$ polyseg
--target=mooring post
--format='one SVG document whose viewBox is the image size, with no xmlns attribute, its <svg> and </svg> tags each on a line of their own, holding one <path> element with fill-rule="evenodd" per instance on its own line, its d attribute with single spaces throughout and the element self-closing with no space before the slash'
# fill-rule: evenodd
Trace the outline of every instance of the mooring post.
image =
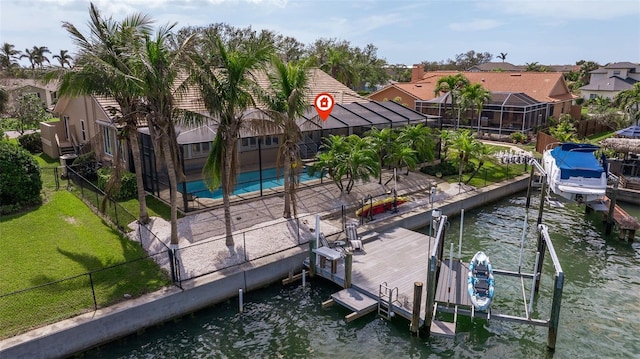
<svg viewBox="0 0 640 359">
<path fill-rule="evenodd" d="M 539 209 L 537 221 L 537 225 L 543 224 L 542 223 L 542 219 L 544 206 L 545 200 L 546 184 L 547 180 L 546 176 L 543 176 L 542 180 L 541 191 L 541 195 Z"/>
<path fill-rule="evenodd" d="M 611 195 L 609 206 L 609 213 L 608 211 L 606 226 L 605 231 L 605 235 L 610 235 L 612 230 L 613 224 L 613 217 L 614 211 L 616 204 L 617 196 L 619 181 L 619 176 L 614 184 L 614 186 Z"/>
<path fill-rule="evenodd" d="M 539 262 L 537 262 L 537 268 L 534 268 L 535 274 L 534 272 L 535 280 L 535 292 L 538 293 L 541 280 L 541 269 L 539 269 L 543 267 L 544 258 L 546 249 L 546 243 L 543 235 L 541 230 L 538 235 L 537 251 L 539 254 Z"/>
<path fill-rule="evenodd" d="M 530 178 L 529 179 L 527 191 L 526 208 L 527 210 L 530 206 L 530 202 L 532 190 L 533 179 L 535 168 L 536 167 L 532 165 L 531 168 Z"/>
<path fill-rule="evenodd" d="M 313 278 L 315 274 L 316 262 L 316 257 L 314 252 L 315 246 L 315 240 L 310 240 L 309 243 L 309 275 L 312 279 Z"/>
<path fill-rule="evenodd" d="M 414 293 L 413 300 L 412 317 L 410 327 L 410 331 L 418 336 L 419 334 L 420 313 L 421 307 L 423 282 L 414 282 Z"/>
<path fill-rule="evenodd" d="M 558 272 L 560 273 L 556 273 L 554 284 L 554 290 L 552 303 L 551 314 L 549 321 L 549 325 L 547 343 L 547 347 L 550 351 L 554 351 L 558 332 L 558 328 L 560 313 L 561 302 L 563 289 L 563 272 Z"/>
<path fill-rule="evenodd" d="M 428 262 L 428 268 L 426 288 L 425 319 L 424 325 L 428 337 L 430 334 L 430 329 L 433 318 L 433 308 L 435 300 L 435 290 L 436 286 L 434 282 L 435 282 L 436 278 L 436 262 L 431 253 L 429 253 Z"/>
<path fill-rule="evenodd" d="M 351 287 L 352 275 L 352 270 L 353 256 L 352 252 L 348 251 L 346 254 L 345 259 L 345 264 L 344 287 L 345 289 Z"/>
</svg>

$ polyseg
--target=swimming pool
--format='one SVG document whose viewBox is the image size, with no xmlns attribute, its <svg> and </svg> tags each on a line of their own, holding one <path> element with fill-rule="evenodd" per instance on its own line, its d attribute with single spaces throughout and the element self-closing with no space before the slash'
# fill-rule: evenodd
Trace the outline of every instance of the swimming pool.
<svg viewBox="0 0 640 359">
<path fill-rule="evenodd" d="M 261 190 L 260 171 L 250 171 L 250 172 L 239 173 L 233 195 L 240 195 Z M 212 199 L 222 198 L 222 192 L 221 188 L 214 191 L 209 191 L 205 184 L 202 180 L 186 182 L 186 193 L 192 194 L 201 198 L 214 198 Z M 279 171 L 275 168 L 262 169 L 262 190 L 283 186 L 284 181 L 283 176 L 283 170 Z M 320 178 L 320 175 L 312 176 L 305 169 L 300 175 L 300 183 L 309 181 Z"/>
</svg>

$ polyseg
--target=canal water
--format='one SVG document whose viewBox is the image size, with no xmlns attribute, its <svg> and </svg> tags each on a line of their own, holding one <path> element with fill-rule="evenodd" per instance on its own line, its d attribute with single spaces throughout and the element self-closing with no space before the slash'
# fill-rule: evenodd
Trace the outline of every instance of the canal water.
<svg viewBox="0 0 640 359">
<path fill-rule="evenodd" d="M 319 279 L 309 283 L 303 289 L 299 283 L 289 286 L 273 285 L 265 289 L 245 294 L 244 312 L 240 314 L 235 299 L 84 353 L 84 357 L 99 358 L 413 358 L 440 357 L 463 358 L 541 358 L 546 357 L 569 358 L 637 357 L 640 352 L 640 241 L 631 244 L 620 241 L 615 234 L 605 237 L 601 214 L 584 214 L 584 207 L 567 206 L 563 208 L 545 208 L 543 223 L 547 224 L 565 274 L 565 281 L 555 354 L 546 351 L 547 329 L 509 322 L 458 317 L 458 333 L 455 338 L 417 338 L 410 335 L 407 321 L 401 318 L 386 322 L 374 313 L 347 324 L 343 318 L 349 311 L 339 306 L 323 309 L 320 304 L 340 289 L 331 283 Z M 519 194 L 464 214 L 462 259 L 468 262 L 478 249 L 488 254 L 495 269 L 517 270 L 521 262 L 522 272 L 533 273 L 537 233 L 535 227 L 539 204 L 535 198 L 529 210 L 525 211 L 525 194 Z M 499 275 L 496 279 L 496 295 L 492 307 L 501 313 L 524 316 L 524 297 L 529 300 L 531 283 L 524 281 L 524 295 L 521 280 Z M 548 253 L 545 258 L 541 287 L 533 306 L 533 318 L 549 318 L 553 285 L 553 267 Z M 446 243 L 454 243 L 457 257 L 460 221 L 459 217 L 450 220 Z M 640 209 L 635 206 L 624 206 L 631 213 L 640 219 Z M 524 253 L 520 263 L 520 248 L 524 231 Z M 523 232 L 526 211 L 528 224 Z"/>
</svg>

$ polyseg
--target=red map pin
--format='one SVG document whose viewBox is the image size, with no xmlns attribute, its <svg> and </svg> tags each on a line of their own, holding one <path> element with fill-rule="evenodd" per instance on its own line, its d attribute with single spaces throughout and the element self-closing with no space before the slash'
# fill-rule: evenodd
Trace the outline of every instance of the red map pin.
<svg viewBox="0 0 640 359">
<path fill-rule="evenodd" d="M 324 121 L 328 118 L 332 111 L 335 103 L 333 96 L 329 93 L 321 93 L 316 96 L 314 103 L 315 108 L 322 120 Z"/>
</svg>

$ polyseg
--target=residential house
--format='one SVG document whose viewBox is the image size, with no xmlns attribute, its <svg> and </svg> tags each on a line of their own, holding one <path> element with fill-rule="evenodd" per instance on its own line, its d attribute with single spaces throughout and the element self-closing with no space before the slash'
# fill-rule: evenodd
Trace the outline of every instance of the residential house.
<svg viewBox="0 0 640 359">
<path fill-rule="evenodd" d="M 605 98 L 613 99 L 620 91 L 631 89 L 636 82 L 640 81 L 640 65 L 628 62 L 619 62 L 617 63 L 612 63 L 590 72 L 590 79 L 589 84 L 580 88 L 581 92 L 582 98 L 586 100 L 593 99 L 599 96 Z"/>
<path fill-rule="evenodd" d="M 5 79 L 0 79 L 0 85 L 9 95 L 8 103 L 10 109 L 14 108 L 18 99 L 27 94 L 33 94 L 42 100 L 47 109 L 52 109 L 57 100 L 56 90 L 57 92 L 57 82 L 52 82 L 47 84 L 42 81 L 31 79 L 3 78 Z"/>
<path fill-rule="evenodd" d="M 546 126 L 549 117 L 559 118 L 563 114 L 568 114 L 576 119 L 580 119 L 580 107 L 573 105 L 575 96 L 570 93 L 562 73 L 558 72 L 460 72 L 472 83 L 478 83 L 491 92 L 494 99 L 484 107 L 481 115 L 474 114 L 471 110 L 461 114 L 463 126 L 479 127 L 484 132 L 506 134 L 517 131 L 534 131 L 538 128 Z M 460 122 L 450 109 L 451 102 L 446 95 L 436 98 L 435 91 L 438 79 L 460 73 L 455 71 L 424 72 L 423 65 L 413 65 L 412 82 L 405 84 L 395 84 L 368 96 L 377 99 L 395 94 L 401 89 L 411 90 L 414 100 L 414 110 L 430 116 L 443 116 L 442 126 L 458 126 Z M 471 121 L 479 118 L 480 125 Z"/>
<path fill-rule="evenodd" d="M 304 138 L 300 145 L 303 158 L 311 158 L 317 153 L 322 137 L 332 134 L 346 135 L 353 134 L 360 135 L 373 127 L 397 127 L 409 124 L 426 122 L 426 116 L 393 102 L 376 102 L 362 97 L 319 69 L 310 69 L 310 90 L 307 96 L 309 110 L 297 121 L 304 132 Z M 133 171 L 125 138 L 118 139 L 113 109 L 119 108 L 113 99 L 95 96 L 85 96 L 73 98 L 62 97 L 53 111 L 61 117 L 61 123 L 41 124 L 44 150 L 54 158 L 63 153 L 65 148 L 72 147 L 76 152 L 93 151 L 101 162 L 111 163 L 114 155 L 119 152 L 123 162 Z M 189 180 L 200 180 L 202 167 L 210 151 L 217 127 L 214 120 L 199 126 L 177 126 L 178 140 L 182 154 L 181 163 Z M 280 133 L 255 133 L 243 128 L 238 146 L 241 166 L 240 173 L 275 167 L 280 137 Z M 165 198 L 168 183 L 164 168 L 156 168 L 154 151 L 148 128 L 139 128 L 143 165 L 143 174 L 146 189 L 160 197 Z M 332 94 L 335 100 L 334 109 L 325 121 L 321 121 L 312 106 L 316 96 L 324 92 Z M 186 110 L 206 114 L 197 93 L 187 93 L 180 99 L 178 106 Z M 265 74 L 257 74 L 258 84 L 264 88 L 268 87 L 268 80 Z M 259 109 L 253 109 L 246 115 L 256 118 L 265 116 Z M 184 182 L 179 189 L 184 193 L 192 193 Z"/>
</svg>

